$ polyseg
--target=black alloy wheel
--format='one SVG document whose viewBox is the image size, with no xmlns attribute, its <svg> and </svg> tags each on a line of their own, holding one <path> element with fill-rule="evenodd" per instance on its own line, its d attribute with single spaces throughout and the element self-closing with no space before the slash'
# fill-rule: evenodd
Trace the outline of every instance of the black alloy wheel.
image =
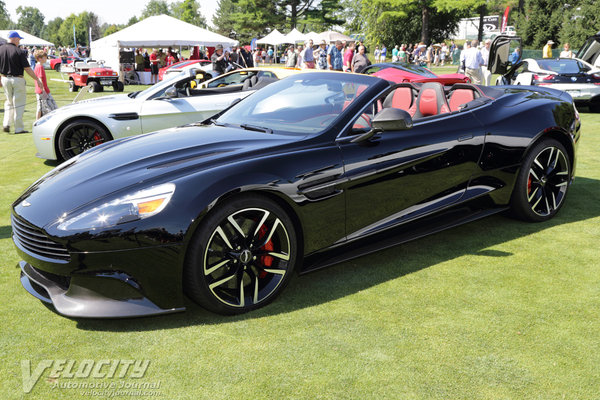
<svg viewBox="0 0 600 400">
<path fill-rule="evenodd" d="M 278 204 L 260 196 L 252 195 L 244 195 L 228 202 L 207 216 L 191 240 L 185 267 L 184 286 L 188 295 L 195 301 L 210 311 L 222 314 L 239 314 L 264 306 L 275 298 L 287 284 L 293 272 L 298 256 L 296 235 L 291 219 Z"/>
<path fill-rule="evenodd" d="M 512 209 L 519 218 L 536 222 L 548 220 L 556 214 L 563 204 L 569 187 L 571 163 L 567 151 L 561 143 L 553 139 L 546 139 L 535 145 L 526 157 L 516 183 L 511 202 Z"/>
<path fill-rule="evenodd" d="M 86 150 L 112 139 L 109 133 L 102 126 L 95 122 L 88 120 L 75 120 L 66 126 L 61 132 L 58 139 L 58 145 L 60 154 L 65 161 L 81 153 Z"/>
</svg>

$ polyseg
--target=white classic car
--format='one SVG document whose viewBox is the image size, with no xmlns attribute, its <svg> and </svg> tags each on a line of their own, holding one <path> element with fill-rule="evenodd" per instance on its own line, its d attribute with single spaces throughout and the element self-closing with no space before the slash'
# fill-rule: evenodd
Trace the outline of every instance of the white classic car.
<svg viewBox="0 0 600 400">
<path fill-rule="evenodd" d="M 182 71 L 179 76 L 159 83 L 143 91 L 113 96 L 100 97 L 64 106 L 45 115 L 33 124 L 33 138 L 40 158 L 55 160 L 60 159 L 68 159 L 90 148 L 107 141 L 123 137 L 141 134 L 203 120 L 226 108 L 234 101 L 248 95 L 272 82 L 299 71 L 295 69 L 275 68 L 250 68 L 230 72 L 204 82 L 205 76 L 201 70 Z"/>
</svg>

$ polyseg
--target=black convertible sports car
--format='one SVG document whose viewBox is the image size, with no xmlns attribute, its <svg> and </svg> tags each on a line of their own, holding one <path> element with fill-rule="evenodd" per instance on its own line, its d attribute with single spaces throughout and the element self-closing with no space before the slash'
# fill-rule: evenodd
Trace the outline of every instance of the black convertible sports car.
<svg viewBox="0 0 600 400">
<path fill-rule="evenodd" d="M 129 317 L 182 311 L 184 293 L 207 309 L 222 314 L 241 313 L 267 304 L 283 289 L 293 273 L 315 269 L 509 209 L 519 218 L 541 222 L 554 216 L 562 206 L 575 170 L 576 145 L 579 137 L 579 117 L 568 94 L 551 89 L 514 87 L 481 87 L 465 83 L 447 87 L 435 82 L 395 84 L 372 76 L 315 71 L 290 77 L 272 84 L 218 114 L 210 121 L 109 142 L 67 161 L 38 180 L 17 199 L 12 210 L 13 238 L 22 260 L 21 283 L 34 296 L 53 305 L 60 314 L 75 317 Z"/>
</svg>

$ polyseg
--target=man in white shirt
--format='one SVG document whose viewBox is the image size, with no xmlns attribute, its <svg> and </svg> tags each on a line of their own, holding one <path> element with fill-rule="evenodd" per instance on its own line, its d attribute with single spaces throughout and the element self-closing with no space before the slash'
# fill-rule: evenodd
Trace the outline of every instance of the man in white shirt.
<svg viewBox="0 0 600 400">
<path fill-rule="evenodd" d="M 477 46 L 478 46 L 478 41 L 474 39 L 471 43 L 471 47 L 463 51 L 461 55 L 461 58 L 464 63 L 465 69 L 465 75 L 470 78 L 471 82 L 475 84 L 481 84 L 482 81 L 481 66 L 486 64 Z"/>
<path fill-rule="evenodd" d="M 490 86 L 491 82 L 491 75 L 492 75 L 488 68 L 489 58 L 489 54 L 491 43 L 491 39 L 487 39 L 485 42 L 484 46 L 480 51 L 482 56 L 485 63 L 482 67 L 483 84 L 487 86 Z"/>
</svg>

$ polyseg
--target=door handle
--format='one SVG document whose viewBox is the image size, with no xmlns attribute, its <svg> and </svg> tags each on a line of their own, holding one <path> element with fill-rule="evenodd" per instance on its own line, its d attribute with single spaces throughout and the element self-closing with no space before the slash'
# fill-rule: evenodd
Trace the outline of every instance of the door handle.
<svg viewBox="0 0 600 400">
<path fill-rule="evenodd" d="M 472 139 L 474 137 L 473 134 L 466 134 L 458 137 L 458 141 L 460 142 Z"/>
</svg>

